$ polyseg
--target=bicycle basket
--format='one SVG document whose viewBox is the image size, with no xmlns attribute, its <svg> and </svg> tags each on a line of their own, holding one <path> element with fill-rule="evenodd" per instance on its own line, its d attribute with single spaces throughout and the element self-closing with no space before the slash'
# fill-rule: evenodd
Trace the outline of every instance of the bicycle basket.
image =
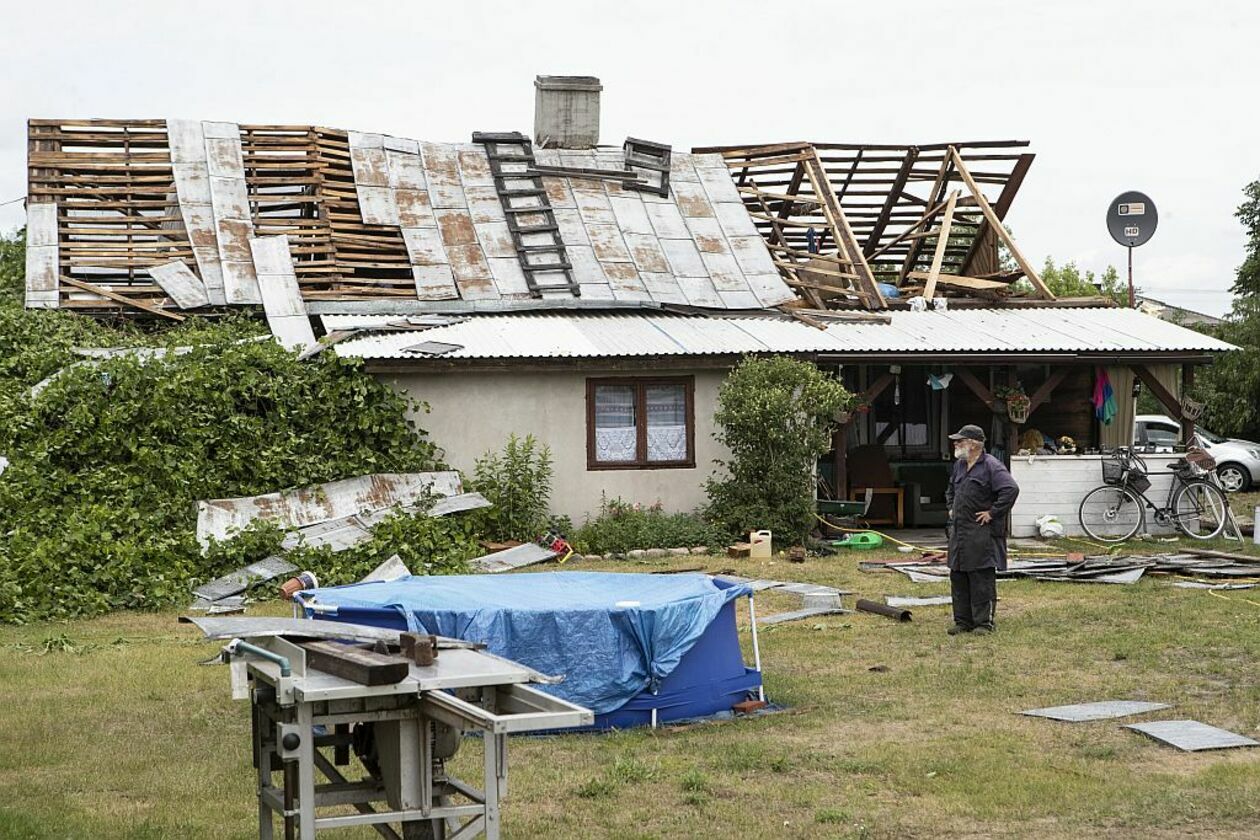
<svg viewBox="0 0 1260 840">
<path fill-rule="evenodd" d="M 1103 482 L 1108 485 L 1120 485 L 1124 483 L 1127 470 L 1127 465 L 1117 458 L 1105 458 L 1101 460 L 1102 466 Z"/>
<path fill-rule="evenodd" d="M 1137 469 L 1129 470 L 1125 484 L 1137 493 L 1143 493 L 1151 487 L 1151 482 L 1145 473 Z"/>
<path fill-rule="evenodd" d="M 1199 447 L 1192 446 L 1187 449 L 1185 461 L 1195 469 L 1194 475 L 1200 475 L 1216 469 L 1217 463 L 1214 457 Z"/>
</svg>

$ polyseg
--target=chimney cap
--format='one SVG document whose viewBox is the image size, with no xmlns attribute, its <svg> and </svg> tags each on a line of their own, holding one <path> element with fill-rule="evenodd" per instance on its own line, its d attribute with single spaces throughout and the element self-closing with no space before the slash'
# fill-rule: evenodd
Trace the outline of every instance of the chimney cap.
<svg viewBox="0 0 1260 840">
<path fill-rule="evenodd" d="M 575 90 L 602 91 L 602 85 L 598 77 L 588 76 L 567 76 L 537 75 L 535 81 L 536 88 L 543 90 Z"/>
</svg>

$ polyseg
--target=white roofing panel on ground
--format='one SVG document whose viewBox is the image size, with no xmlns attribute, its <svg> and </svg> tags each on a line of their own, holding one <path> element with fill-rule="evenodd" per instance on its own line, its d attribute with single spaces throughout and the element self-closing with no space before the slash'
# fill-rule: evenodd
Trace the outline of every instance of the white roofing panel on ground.
<svg viewBox="0 0 1260 840">
<path fill-rule="evenodd" d="M 424 340 L 458 344 L 462 349 L 443 355 L 443 359 L 504 358 L 569 358 L 762 353 L 861 354 L 1085 353 L 1094 354 L 1222 351 L 1236 348 L 1219 340 L 1135 311 L 1115 308 L 1022 309 L 891 312 L 888 323 L 834 322 L 824 330 L 785 317 L 695 317 L 671 314 L 529 314 L 475 315 L 455 324 L 414 332 L 370 333 L 337 344 L 338 355 L 365 358 L 419 358 L 404 349 Z M 322 316 L 325 330 L 381 327 L 401 320 L 396 316 Z"/>
</svg>

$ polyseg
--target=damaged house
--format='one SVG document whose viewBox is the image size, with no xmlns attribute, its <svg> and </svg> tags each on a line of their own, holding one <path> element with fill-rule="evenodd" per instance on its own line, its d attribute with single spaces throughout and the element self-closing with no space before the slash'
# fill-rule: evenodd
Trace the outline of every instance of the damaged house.
<svg viewBox="0 0 1260 840">
<path fill-rule="evenodd" d="M 1022 141 L 887 147 L 797 142 L 678 151 L 663 143 L 627 137 L 619 147 L 599 146 L 600 84 L 588 77 L 538 77 L 534 133 L 473 132 L 468 142 L 431 142 L 306 125 L 257 125 L 181 120 L 30 120 L 27 306 L 173 319 L 243 307 L 261 308 L 278 340 L 297 349 L 350 356 L 430 407 L 420 422 L 459 470 L 516 434 L 533 434 L 552 449 L 555 466 L 552 508 L 580 520 L 608 496 L 690 510 L 704 503 L 703 483 L 723 453 L 712 437 L 715 401 L 725 373 L 746 354 L 790 354 L 836 371 L 865 402 L 841 427 L 820 470 L 820 493 L 842 499 L 875 492 L 877 517 L 899 525 L 941 521 L 950 427 L 976 421 L 1005 455 L 1068 435 L 1081 450 L 1130 442 L 1135 387 L 1148 387 L 1190 434 L 1195 413 L 1186 397 L 1195 367 L 1230 346 L 1187 329 L 1095 299 L 1056 300 L 1002 226 L 1033 157 Z M 1104 379 L 1119 400 L 1118 416 L 1101 423 L 1091 399 Z M 1025 410 L 1009 410 L 1015 392 L 1027 395 Z"/>
</svg>

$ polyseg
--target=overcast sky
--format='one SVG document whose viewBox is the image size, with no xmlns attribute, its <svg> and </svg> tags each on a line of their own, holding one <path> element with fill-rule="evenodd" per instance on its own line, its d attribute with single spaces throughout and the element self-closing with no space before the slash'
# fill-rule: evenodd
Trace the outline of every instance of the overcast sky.
<svg viewBox="0 0 1260 840">
<path fill-rule="evenodd" d="M 1228 287 L 1243 253 L 1242 229 L 1233 216 L 1245 184 L 1260 177 L 1254 85 L 1260 76 L 1260 4 L 1241 2 L 944 2 L 846 3 L 570 2 L 496 3 L 242 2 L 72 2 L 12 4 L 0 30 L 0 203 L 25 192 L 25 120 L 30 117 L 183 117 L 241 122 L 310 123 L 432 140 L 467 140 L 473 130 L 532 130 L 534 75 L 596 75 L 604 81 L 602 141 L 618 145 L 628 135 L 690 146 L 796 140 L 917 143 L 986 139 L 1030 139 L 1036 160 L 1008 217 L 1021 247 L 1038 266 L 1047 255 L 1097 271 L 1113 263 L 1124 273 L 1124 250 L 1107 235 L 1104 218 L 1110 200 L 1127 189 L 1144 190 L 1158 205 L 1161 226 L 1151 242 L 1135 251 L 1136 282 L 1154 297 L 1215 314 L 1229 309 Z M 22 203 L 0 206 L 0 230 L 24 224 Z"/>
</svg>

